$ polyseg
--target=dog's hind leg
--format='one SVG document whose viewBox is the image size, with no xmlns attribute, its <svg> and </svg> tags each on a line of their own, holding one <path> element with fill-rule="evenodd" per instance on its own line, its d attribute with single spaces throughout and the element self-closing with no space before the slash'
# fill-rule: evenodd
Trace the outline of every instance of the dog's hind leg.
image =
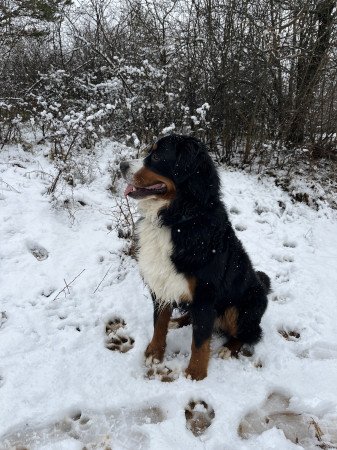
<svg viewBox="0 0 337 450">
<path fill-rule="evenodd" d="M 166 345 L 166 338 L 168 330 L 168 326 L 171 315 L 172 309 L 170 305 L 166 305 L 162 306 L 157 302 L 155 297 L 153 295 L 154 313 L 154 330 L 152 339 L 147 348 L 145 352 L 146 365 L 150 365 L 153 363 L 158 363 L 162 361 L 164 356 Z"/>
<path fill-rule="evenodd" d="M 268 300 L 266 295 L 265 288 L 253 288 L 239 309 L 237 338 L 242 342 L 253 346 L 262 338 L 262 330 L 260 325 L 261 319 L 266 309 Z"/>
<path fill-rule="evenodd" d="M 222 315 L 217 318 L 215 323 L 217 328 L 221 330 L 228 336 L 230 336 L 229 340 L 218 352 L 218 356 L 223 359 L 226 359 L 232 357 L 237 357 L 240 350 L 243 344 L 240 340 L 236 337 L 238 333 L 238 322 L 239 312 L 237 308 L 232 306 L 226 309 Z"/>
<path fill-rule="evenodd" d="M 262 337 L 262 330 L 260 325 L 261 319 L 265 311 L 267 304 L 267 299 L 264 287 L 261 286 L 253 289 L 248 294 L 244 302 L 241 303 L 239 307 L 232 307 L 226 310 L 221 318 L 217 318 L 217 322 L 221 324 L 220 327 L 230 338 L 228 342 L 219 350 L 219 356 L 223 358 L 227 358 L 231 356 L 237 357 L 240 350 L 243 344 L 255 345 Z"/>
<path fill-rule="evenodd" d="M 260 281 L 265 289 L 265 291 L 267 294 L 271 292 L 271 281 L 269 276 L 265 273 L 261 271 L 257 271 L 256 273 Z"/>
</svg>

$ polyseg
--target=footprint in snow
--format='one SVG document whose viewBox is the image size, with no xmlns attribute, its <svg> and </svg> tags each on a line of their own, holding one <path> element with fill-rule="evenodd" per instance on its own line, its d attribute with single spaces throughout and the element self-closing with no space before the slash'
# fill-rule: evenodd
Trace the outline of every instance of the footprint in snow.
<svg viewBox="0 0 337 450">
<path fill-rule="evenodd" d="M 291 300 L 292 299 L 290 295 L 282 294 L 273 294 L 271 298 L 272 301 L 280 304 L 284 304 Z M 290 279 L 286 280 L 289 281 L 289 280 Z"/>
<path fill-rule="evenodd" d="M 286 262 L 294 262 L 294 257 L 292 255 L 286 254 L 276 254 L 272 255 L 272 258 L 279 262 L 283 263 Z"/>
<path fill-rule="evenodd" d="M 284 283 L 289 282 L 290 278 L 289 277 L 289 272 L 287 271 L 283 272 L 278 272 L 276 275 L 276 280 L 280 283 Z"/>
<path fill-rule="evenodd" d="M 149 438 L 147 433 L 141 429 L 142 425 L 159 423 L 165 420 L 165 413 L 156 405 L 143 408 L 124 408 L 108 411 L 77 411 L 60 421 L 41 426 L 36 426 L 21 424 L 13 431 L 3 437 L 0 442 L 0 450 L 27 450 L 31 448 L 69 448 L 64 446 L 69 442 L 72 449 L 74 440 L 78 441 L 76 447 L 84 450 L 120 448 L 132 449 L 149 447 Z"/>
<path fill-rule="evenodd" d="M 0 327 L 1 329 L 4 324 L 8 319 L 7 313 L 5 311 L 1 311 L 0 314 Z"/>
<path fill-rule="evenodd" d="M 233 206 L 232 206 L 229 211 L 230 211 L 231 214 L 235 215 L 239 215 L 241 212 L 237 207 Z"/>
<path fill-rule="evenodd" d="M 259 435 L 270 429 L 275 428 L 282 430 L 286 439 L 307 449 L 322 448 L 326 449 L 331 448 L 336 448 L 337 440 L 337 433 L 333 418 L 327 414 L 326 417 L 317 417 L 313 414 L 301 413 L 290 408 L 290 398 L 280 393 L 272 393 L 268 397 L 263 405 L 250 412 L 242 419 L 238 429 L 239 436 L 244 439 L 248 439 L 254 436 Z"/>
<path fill-rule="evenodd" d="M 301 358 L 310 358 L 316 360 L 337 360 L 337 345 L 327 342 L 320 341 L 315 343 L 309 348 L 301 352 L 298 356 Z"/>
<path fill-rule="evenodd" d="M 42 261 L 47 259 L 49 255 L 48 251 L 43 247 L 33 242 L 28 242 L 27 247 L 28 245 L 28 249 L 33 256 L 39 261 Z"/>
<path fill-rule="evenodd" d="M 262 213 L 266 213 L 270 211 L 270 208 L 264 205 L 258 204 L 256 201 L 256 205 L 254 211 L 256 214 L 261 215 Z"/>
<path fill-rule="evenodd" d="M 44 288 L 41 292 L 41 295 L 47 298 L 51 296 L 56 290 L 56 288 L 52 287 L 48 287 Z"/>
<path fill-rule="evenodd" d="M 247 230 L 247 226 L 243 224 L 236 224 L 235 227 L 236 230 L 241 232 Z"/>
<path fill-rule="evenodd" d="M 153 364 L 147 371 L 145 377 L 146 378 L 152 380 L 158 380 L 162 382 L 171 382 L 175 381 L 178 377 L 179 375 L 177 371 L 171 369 L 163 364 Z"/>
<path fill-rule="evenodd" d="M 124 332 L 123 330 L 126 325 L 125 321 L 120 318 L 115 318 L 107 322 L 105 332 L 107 336 L 106 344 L 106 348 L 113 351 L 118 351 L 121 353 L 126 353 L 134 347 L 134 339 Z"/>
<path fill-rule="evenodd" d="M 289 240 L 286 240 L 283 242 L 283 246 L 287 248 L 295 248 L 297 247 L 297 243 L 294 241 Z"/>
<path fill-rule="evenodd" d="M 291 330 L 284 328 L 280 329 L 279 328 L 278 332 L 285 340 L 290 341 L 297 341 L 299 340 L 301 335 L 300 334 L 297 330 Z"/>
<path fill-rule="evenodd" d="M 60 325 L 57 326 L 57 329 L 61 331 L 68 329 L 72 329 L 78 331 L 76 332 L 81 332 L 82 330 L 80 325 L 77 324 L 79 323 L 75 323 L 71 321 L 65 323 L 63 322 L 66 318 L 67 320 L 67 316 L 61 316 L 63 315 L 57 317 L 62 321 Z"/>
<path fill-rule="evenodd" d="M 197 437 L 203 434 L 212 423 L 215 416 L 215 413 L 212 407 L 202 400 L 198 401 L 191 400 L 185 409 L 186 427 Z"/>
</svg>

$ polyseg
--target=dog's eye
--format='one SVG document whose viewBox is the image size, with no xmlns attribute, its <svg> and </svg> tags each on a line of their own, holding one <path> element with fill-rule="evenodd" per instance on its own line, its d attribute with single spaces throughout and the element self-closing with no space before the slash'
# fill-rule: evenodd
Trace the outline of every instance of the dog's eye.
<svg viewBox="0 0 337 450">
<path fill-rule="evenodd" d="M 151 156 L 152 160 L 157 161 L 160 159 L 158 155 L 159 154 L 154 153 L 153 152 Z"/>
</svg>

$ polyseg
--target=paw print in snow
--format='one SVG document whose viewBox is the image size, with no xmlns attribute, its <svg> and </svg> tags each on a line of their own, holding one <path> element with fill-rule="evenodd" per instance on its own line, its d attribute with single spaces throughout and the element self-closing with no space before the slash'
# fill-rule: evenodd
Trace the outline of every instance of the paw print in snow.
<svg viewBox="0 0 337 450">
<path fill-rule="evenodd" d="M 106 348 L 113 351 L 118 351 L 121 353 L 126 353 L 134 347 L 134 339 L 126 334 L 123 329 L 126 325 L 125 320 L 118 318 L 114 318 L 116 319 L 111 320 L 106 324 L 106 328 L 105 332 L 108 338 L 106 342 Z"/>
<path fill-rule="evenodd" d="M 158 380 L 164 382 L 171 382 L 175 381 L 178 377 L 178 373 L 177 372 L 162 364 L 157 365 L 153 364 L 147 371 L 145 377 L 151 380 L 157 379 Z"/>
<path fill-rule="evenodd" d="M 289 341 L 296 341 L 300 338 L 300 334 L 298 331 L 294 330 L 287 330 L 283 328 L 283 329 L 278 330 L 278 333 L 285 339 Z"/>
<path fill-rule="evenodd" d="M 203 434 L 211 424 L 215 416 L 214 409 L 201 399 L 200 401 L 190 401 L 185 410 L 186 426 L 195 436 L 199 436 Z"/>
<path fill-rule="evenodd" d="M 48 251 L 43 247 L 40 245 L 33 242 L 28 242 L 28 244 L 27 245 L 30 252 L 38 261 L 42 261 L 47 259 L 49 255 Z"/>
</svg>

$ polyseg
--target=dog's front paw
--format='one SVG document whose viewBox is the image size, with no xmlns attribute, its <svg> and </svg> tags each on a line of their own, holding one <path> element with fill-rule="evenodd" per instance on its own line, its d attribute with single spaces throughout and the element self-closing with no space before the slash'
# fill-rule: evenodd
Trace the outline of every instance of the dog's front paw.
<svg viewBox="0 0 337 450">
<path fill-rule="evenodd" d="M 161 347 L 155 346 L 151 342 L 148 346 L 145 352 L 145 364 L 146 366 L 150 366 L 154 364 L 158 364 L 162 361 L 164 356 L 165 348 Z"/>
<path fill-rule="evenodd" d="M 185 374 L 186 378 L 193 380 L 199 381 L 207 377 L 207 370 L 203 370 L 199 368 L 195 367 L 190 367 L 190 366 L 186 369 Z"/>
</svg>

